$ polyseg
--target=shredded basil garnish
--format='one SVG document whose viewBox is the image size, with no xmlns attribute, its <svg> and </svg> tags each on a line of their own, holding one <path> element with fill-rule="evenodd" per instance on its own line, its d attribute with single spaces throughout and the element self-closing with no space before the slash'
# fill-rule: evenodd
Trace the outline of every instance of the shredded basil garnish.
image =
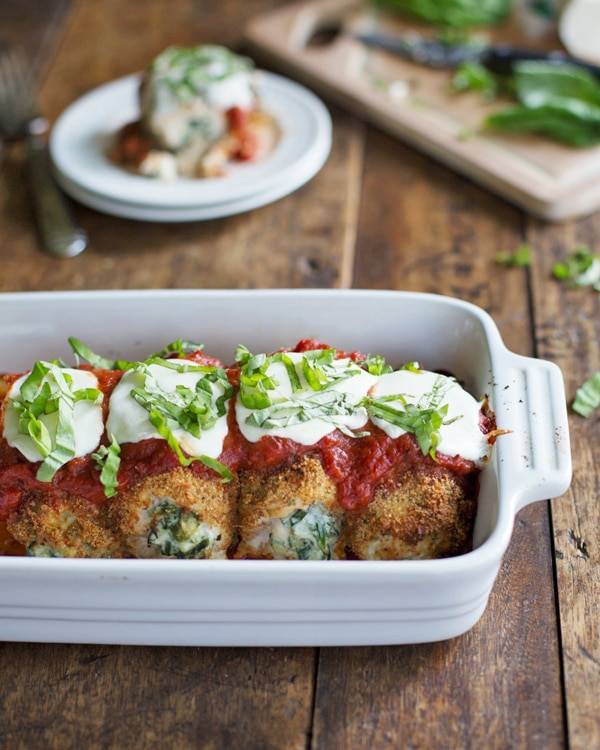
<svg viewBox="0 0 600 750">
<path fill-rule="evenodd" d="M 226 481 L 230 481 L 232 476 L 228 469 L 221 463 L 207 456 L 199 456 L 189 457 L 185 455 L 172 429 L 180 428 L 196 438 L 200 438 L 202 431 L 211 429 L 221 417 L 225 416 L 227 409 L 227 401 L 234 394 L 224 369 L 206 365 L 194 365 L 155 357 L 137 364 L 135 370 L 143 376 L 143 385 L 133 388 L 130 394 L 149 414 L 149 420 L 175 453 L 181 465 L 187 466 L 194 461 L 200 461 L 215 471 Z M 196 372 L 201 374 L 194 388 L 182 385 L 176 386 L 175 391 L 164 391 L 150 369 L 151 364 L 169 368 L 181 373 Z M 219 384 L 223 390 L 222 394 L 216 397 L 213 392 L 212 384 Z"/>
<path fill-rule="evenodd" d="M 179 443 L 169 426 L 165 417 L 157 411 L 153 410 L 149 412 L 149 419 L 161 437 L 165 439 L 170 448 L 174 451 L 181 465 L 186 467 L 195 461 L 199 461 L 217 473 L 221 478 L 224 483 L 230 482 L 233 478 L 232 474 L 226 466 L 217 460 L 204 455 L 196 456 L 186 456 L 183 452 Z"/>
<path fill-rule="evenodd" d="M 404 364 L 400 369 L 403 370 L 409 371 L 415 374 L 422 374 L 424 370 L 422 370 L 419 362 L 415 361 L 411 361 Z"/>
<path fill-rule="evenodd" d="M 574 286 L 592 286 L 596 291 L 600 291 L 600 255 L 592 253 L 589 248 L 583 246 L 576 249 L 565 261 L 557 263 L 553 266 L 553 275 L 556 279 L 569 282 Z"/>
<path fill-rule="evenodd" d="M 336 349 L 326 349 L 303 352 L 299 361 L 295 363 L 288 353 L 280 352 L 271 355 L 261 354 L 253 355 L 245 346 L 239 345 L 236 351 L 236 360 L 240 365 L 240 399 L 246 408 L 256 410 L 265 410 L 282 400 L 273 398 L 270 392 L 276 389 L 278 383 L 268 372 L 269 366 L 275 362 L 281 362 L 285 367 L 294 394 L 306 389 L 302 382 L 300 372 L 310 390 L 319 392 L 330 388 L 334 385 L 360 373 L 360 368 L 353 363 L 340 367 L 340 361 L 336 361 Z"/>
<path fill-rule="evenodd" d="M 358 435 L 346 427 L 341 420 L 341 418 L 350 416 L 355 413 L 358 407 L 356 403 L 349 398 L 347 394 L 337 391 L 328 390 L 318 392 L 303 398 L 278 400 L 265 409 L 253 411 L 246 419 L 247 424 L 263 429 L 280 429 L 318 419 L 334 424 L 343 432 L 353 437 Z"/>
<path fill-rule="evenodd" d="M 586 418 L 590 417 L 594 411 L 600 407 L 600 371 L 598 371 L 577 390 L 575 399 L 572 405 L 573 410 L 578 414 Z"/>
<path fill-rule="evenodd" d="M 83 341 L 71 336 L 68 341 L 79 365 L 80 360 L 84 360 L 94 367 L 100 369 L 113 369 L 126 371 L 136 366 L 137 362 L 124 359 L 109 359 L 95 353 Z M 165 362 L 173 362 L 169 359 L 165 359 L 170 354 L 177 354 L 180 358 L 189 353 L 203 350 L 203 344 L 178 339 L 166 345 L 162 350 L 150 355 L 144 362 L 149 363 L 154 363 L 159 359 L 161 364 Z M 186 372 L 193 371 L 189 369 L 178 371 Z"/>
<path fill-rule="evenodd" d="M 82 341 L 74 337 L 69 337 L 68 341 L 76 357 L 77 365 L 83 360 L 87 362 L 93 367 L 100 369 L 106 369 L 127 370 L 134 366 L 135 363 L 128 360 L 118 359 L 109 359 L 95 353 Z"/>
<path fill-rule="evenodd" d="M 104 445 L 99 446 L 98 450 L 91 455 L 100 471 L 100 480 L 104 488 L 104 493 L 107 498 L 113 497 L 117 493 L 118 485 L 118 472 L 121 460 L 120 456 L 121 450 L 119 445 L 113 436 L 112 441 L 108 447 Z"/>
<path fill-rule="evenodd" d="M 168 357 L 169 354 L 176 354 L 180 357 L 183 358 L 185 354 L 188 354 L 193 352 L 202 351 L 204 348 L 203 344 L 198 343 L 181 339 L 176 339 L 176 340 L 168 344 L 162 349 L 150 356 L 163 358 Z"/>
<path fill-rule="evenodd" d="M 382 355 L 368 355 L 361 363 L 361 367 L 366 370 L 371 374 L 375 376 L 379 376 L 385 374 L 390 373 L 394 370 L 386 361 Z"/>
<path fill-rule="evenodd" d="M 440 430 L 443 425 L 448 425 L 460 419 L 462 415 L 447 420 L 448 404 L 441 404 L 444 393 L 444 380 L 440 377 L 436 381 L 431 392 L 414 404 L 409 403 L 405 395 L 399 394 L 384 396 L 377 398 L 368 397 L 363 400 L 363 404 L 371 418 L 378 418 L 388 422 L 414 435 L 421 450 L 424 455 L 430 455 L 435 461 L 437 447 L 440 441 Z M 402 407 L 392 406 L 392 402 L 399 402 Z"/>
<path fill-rule="evenodd" d="M 495 258 L 496 264 L 508 267 L 522 267 L 522 268 L 531 266 L 532 258 L 531 246 L 524 244 L 520 246 L 513 252 L 504 251 L 497 253 Z"/>
<path fill-rule="evenodd" d="M 102 399 L 102 393 L 96 388 L 73 389 L 72 377 L 59 366 L 50 362 L 38 361 L 22 385 L 18 397 L 11 402 L 19 417 L 19 433 L 30 436 L 43 459 L 36 476 L 39 481 L 50 482 L 60 468 L 75 456 L 75 440 L 74 407 L 76 402 L 84 400 L 99 403 Z M 52 434 L 40 418 L 41 415 L 47 415 L 57 413 L 56 427 Z"/>
</svg>

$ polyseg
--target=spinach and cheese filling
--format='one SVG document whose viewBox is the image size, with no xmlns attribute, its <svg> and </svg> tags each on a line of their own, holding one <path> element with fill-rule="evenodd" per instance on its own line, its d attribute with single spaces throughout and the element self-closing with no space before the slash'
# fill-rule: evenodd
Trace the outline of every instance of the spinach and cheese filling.
<svg viewBox="0 0 600 750">
<path fill-rule="evenodd" d="M 123 540 L 127 553 L 140 558 L 164 557 L 186 559 L 226 558 L 228 549 L 235 539 L 238 489 L 237 482 L 224 483 L 215 479 L 197 475 L 183 467 L 148 477 L 110 502 L 109 513 L 113 526 Z"/>
<path fill-rule="evenodd" d="M 157 549 L 161 555 L 183 559 L 190 558 L 200 558 L 209 556 L 215 542 L 221 538 L 218 530 L 202 522 L 196 513 L 181 508 L 169 499 L 163 499 L 156 505 L 152 511 L 151 529 L 147 540 L 149 547 Z"/>
<path fill-rule="evenodd" d="M 340 521 L 320 503 L 315 503 L 306 509 L 299 509 L 283 518 L 273 519 L 271 523 L 270 543 L 275 557 L 303 560 L 328 560 L 332 558 L 335 545 L 340 535 Z"/>
</svg>

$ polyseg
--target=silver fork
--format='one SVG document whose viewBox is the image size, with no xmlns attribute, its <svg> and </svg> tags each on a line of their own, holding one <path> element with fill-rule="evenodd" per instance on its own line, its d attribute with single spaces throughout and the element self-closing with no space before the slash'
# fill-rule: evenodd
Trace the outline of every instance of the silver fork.
<svg viewBox="0 0 600 750">
<path fill-rule="evenodd" d="M 32 74 L 22 52 L 10 48 L 0 52 L 0 141 L 25 140 L 31 191 L 38 230 L 44 249 L 54 256 L 64 258 L 76 256 L 87 248 L 87 234 L 75 224 L 65 200 L 52 175 L 45 138 L 48 128 L 48 121 L 38 113 L 33 92 Z"/>
</svg>

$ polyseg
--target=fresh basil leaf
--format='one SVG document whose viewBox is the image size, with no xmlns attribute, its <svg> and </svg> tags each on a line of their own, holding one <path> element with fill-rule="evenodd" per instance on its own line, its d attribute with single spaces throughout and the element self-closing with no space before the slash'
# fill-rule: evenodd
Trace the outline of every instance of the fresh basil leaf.
<svg viewBox="0 0 600 750">
<path fill-rule="evenodd" d="M 568 281 L 574 286 L 592 286 L 595 290 L 600 291 L 600 255 L 592 253 L 590 249 L 582 246 L 578 248 L 564 261 L 555 264 L 552 271 L 555 278 L 562 281 Z"/>
<path fill-rule="evenodd" d="M 46 458 L 52 450 L 52 439 L 48 430 L 44 423 L 40 420 L 32 416 L 27 423 L 27 430 L 29 435 L 33 441 L 42 457 Z"/>
<path fill-rule="evenodd" d="M 150 356 L 152 357 L 165 358 L 170 354 L 177 354 L 178 356 L 183 358 L 185 354 L 188 354 L 194 352 L 201 351 L 205 348 L 203 344 L 181 339 L 176 339 L 176 340 L 168 344 L 159 351 Z"/>
<path fill-rule="evenodd" d="M 475 91 L 479 92 L 488 100 L 494 99 L 498 93 L 499 86 L 497 78 L 486 68 L 481 64 L 477 62 L 466 62 L 457 67 L 452 80 L 452 87 L 456 92 Z"/>
<path fill-rule="evenodd" d="M 504 19 L 512 7 L 513 0 L 378 0 L 378 4 L 436 26 L 457 28 L 495 24 Z"/>
<path fill-rule="evenodd" d="M 105 358 L 95 353 L 82 341 L 74 337 L 69 337 L 68 342 L 75 355 L 78 365 L 80 359 L 84 360 L 94 367 L 101 369 L 115 369 L 115 360 Z"/>
<path fill-rule="evenodd" d="M 189 457 L 185 455 L 172 431 L 169 427 L 165 418 L 158 411 L 151 411 L 149 415 L 150 421 L 169 446 L 176 454 L 180 464 L 186 467 L 197 461 L 201 462 L 218 473 L 221 477 L 225 484 L 233 479 L 233 475 L 225 465 L 220 462 L 205 455 Z"/>
<path fill-rule="evenodd" d="M 577 390 L 575 399 L 572 405 L 573 410 L 581 416 L 587 418 L 591 416 L 594 411 L 600 407 L 600 371 L 598 371 Z"/>
<path fill-rule="evenodd" d="M 405 363 L 405 364 L 399 369 L 409 371 L 415 374 L 422 374 L 423 372 L 418 361 L 413 361 Z"/>
<path fill-rule="evenodd" d="M 529 245 L 523 244 L 517 248 L 515 252 L 500 252 L 496 254 L 495 260 L 498 265 L 502 265 L 508 267 L 528 267 L 531 265 L 532 257 L 531 249 Z"/>
<path fill-rule="evenodd" d="M 116 495 L 118 490 L 118 473 L 121 461 L 121 450 L 119 445 L 113 435 L 111 443 L 108 447 L 104 445 L 99 446 L 97 452 L 93 453 L 92 457 L 95 461 L 100 471 L 100 480 L 104 488 L 104 494 L 108 499 Z"/>
<path fill-rule="evenodd" d="M 378 376 L 392 372 L 393 368 L 388 364 L 382 355 L 368 355 L 360 364 L 360 366 L 374 376 Z"/>
<path fill-rule="evenodd" d="M 216 472 L 221 478 L 223 483 L 227 483 L 233 480 L 234 476 L 227 466 L 215 459 L 205 455 L 197 456 L 197 459 L 209 468 Z"/>
</svg>

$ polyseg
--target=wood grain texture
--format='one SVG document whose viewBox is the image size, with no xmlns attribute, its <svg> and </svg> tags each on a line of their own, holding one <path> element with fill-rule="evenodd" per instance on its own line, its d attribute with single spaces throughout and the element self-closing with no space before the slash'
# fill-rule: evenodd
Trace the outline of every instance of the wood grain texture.
<svg viewBox="0 0 600 750">
<path fill-rule="evenodd" d="M 600 747 L 600 531 L 598 503 L 600 496 L 600 412 L 586 420 L 572 413 L 570 421 L 574 476 L 570 492 L 563 499 L 552 502 L 552 521 L 554 533 L 568 723 L 570 745 L 575 750 Z M 539 356 L 553 360 L 561 367 L 565 377 L 569 399 L 573 398 L 578 387 L 600 368 L 600 295 L 590 289 L 571 289 L 551 279 L 552 265 L 572 252 L 577 245 L 585 244 L 600 252 L 600 214 L 587 220 L 551 229 L 537 222 L 529 221 L 527 236 L 535 250 L 535 263 L 533 271 L 533 291 L 535 330 Z"/>
<path fill-rule="evenodd" d="M 291 197 L 248 214 L 212 222 L 171 225 L 144 224 L 110 217 L 76 206 L 78 218 L 90 236 L 91 249 L 76 259 L 63 262 L 39 254 L 32 220 L 21 155 L 17 149 L 8 154 L 0 181 L 0 261 L 3 271 L 0 277 L 0 291 L 49 289 L 132 288 L 159 287 L 314 287 L 347 286 L 350 281 L 362 158 L 363 126 L 346 116 L 337 113 L 332 156 L 318 177 Z M 197 3 L 189 0 L 122 3 L 118 0 L 107 0 L 101 4 L 90 1 L 77 3 L 57 56 L 45 80 L 40 97 L 44 111 L 53 118 L 76 97 L 102 82 L 141 69 L 153 55 L 169 44 L 221 40 L 233 44 L 245 17 L 269 5 L 263 0 L 246 3 Z"/>
<path fill-rule="evenodd" d="M 232 747 L 254 750 L 303 749 L 310 718 L 305 702 L 311 693 L 313 649 L 265 649 L 135 648 L 131 647 L 6 644 L 0 648 L 0 672 L 4 678 L 0 694 L 0 746 L 12 750 L 44 747 L 54 750 L 120 748 L 152 750 L 162 748 L 199 748 L 210 750 Z"/>
<path fill-rule="evenodd" d="M 3 0 L 0 4 L 0 48 L 5 45 L 14 45 L 22 47 L 26 52 L 36 72 L 40 70 L 59 39 L 62 22 L 66 16 L 71 5 L 71 0 Z"/>
<path fill-rule="evenodd" d="M 560 675 L 560 660 L 554 597 L 550 531 L 545 503 L 525 509 L 518 517 L 515 534 L 484 617 L 466 636 L 446 643 L 408 647 L 321 650 L 318 676 L 314 736 L 315 748 L 469 748 L 561 748 L 564 737 Z M 515 248 L 522 238 L 520 215 L 514 209 L 382 135 L 369 133 L 359 230 L 355 282 L 357 286 L 419 290 L 457 295 L 481 305 L 494 315 L 509 346 L 523 354 L 532 353 L 526 271 L 499 269 L 493 262 L 496 251 Z"/>
<path fill-rule="evenodd" d="M 0 745 L 12 748 L 158 748 L 166 745 L 179 748 L 304 748 L 310 731 L 315 665 L 315 649 L 168 649 L 0 644 Z M 333 153 L 320 175 L 295 195 L 247 215 L 202 224 L 152 225 L 114 219 L 83 208 L 75 208 L 91 239 L 91 249 L 75 260 L 61 262 L 39 254 L 31 221 L 20 152 L 11 151 L 0 174 L 0 291 L 22 290 L 157 287 L 345 286 L 350 285 L 362 160 L 363 126 L 336 113 Z M 250 2 L 194 2 L 190 0 L 135 2 L 78 2 L 41 91 L 43 109 L 53 118 L 72 100 L 95 85 L 140 68 L 167 44 L 207 41 L 235 42 L 245 17 L 276 3 L 257 0 Z"/>
</svg>

